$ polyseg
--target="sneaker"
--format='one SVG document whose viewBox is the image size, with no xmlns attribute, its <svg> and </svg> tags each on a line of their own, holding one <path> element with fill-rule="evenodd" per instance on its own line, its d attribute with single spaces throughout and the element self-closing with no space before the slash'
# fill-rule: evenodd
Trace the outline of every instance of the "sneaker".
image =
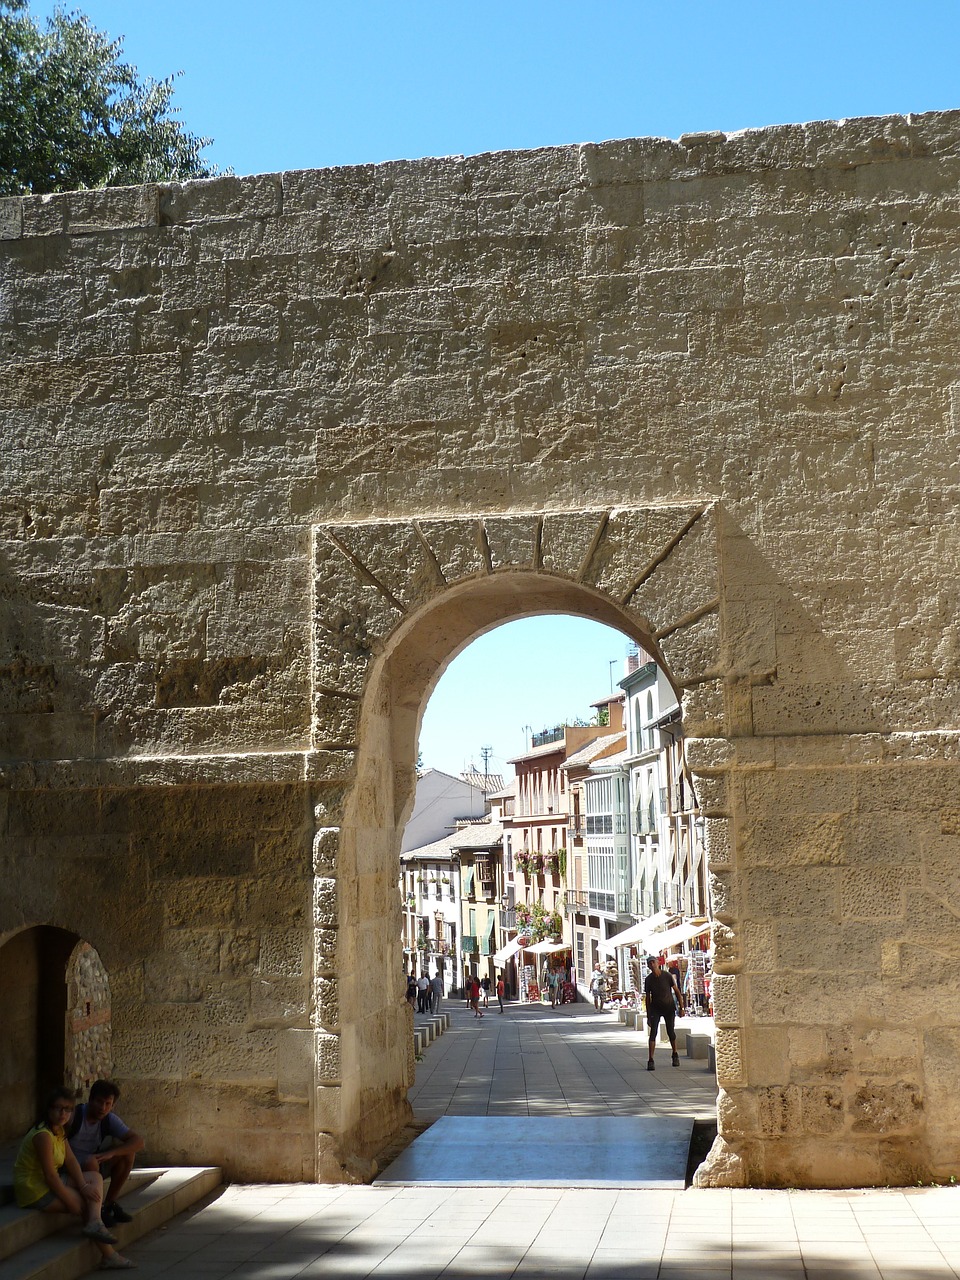
<svg viewBox="0 0 960 1280">
<path fill-rule="evenodd" d="M 680 1063 L 679 1053 L 675 1051 L 672 1055 L 672 1063 L 673 1067 L 679 1067 Z"/>
<path fill-rule="evenodd" d="M 133 1220 L 132 1215 L 127 1212 L 120 1203 L 114 1202 L 103 1206 L 101 1217 L 107 1226 L 112 1226 L 118 1224 L 126 1224 Z"/>
<path fill-rule="evenodd" d="M 82 1235 L 99 1243 L 114 1245 L 117 1241 L 117 1237 L 112 1234 L 100 1220 L 89 1223 L 82 1228 Z"/>
<path fill-rule="evenodd" d="M 137 1265 L 134 1261 L 119 1254 L 115 1254 L 103 1260 L 100 1267 L 101 1270 L 112 1271 L 135 1269 Z"/>
<path fill-rule="evenodd" d="M 655 1067 L 654 1060 L 650 1059 L 647 1064 L 647 1071 L 654 1071 Z"/>
</svg>

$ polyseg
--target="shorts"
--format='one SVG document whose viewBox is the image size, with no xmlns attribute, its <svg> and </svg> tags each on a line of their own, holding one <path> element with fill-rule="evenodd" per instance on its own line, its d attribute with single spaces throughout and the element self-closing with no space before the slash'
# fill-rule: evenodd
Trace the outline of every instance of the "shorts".
<svg viewBox="0 0 960 1280">
<path fill-rule="evenodd" d="M 59 1199 L 53 1192 L 48 1191 L 37 1200 L 23 1207 L 30 1210 L 44 1210 L 55 1201 Z"/>
<path fill-rule="evenodd" d="M 662 1019 L 672 1044 L 675 1040 L 675 1027 L 676 1011 L 674 1007 L 669 1010 L 652 1010 L 649 1019 L 649 1039 L 652 1040 L 656 1038 L 660 1020 Z"/>
</svg>

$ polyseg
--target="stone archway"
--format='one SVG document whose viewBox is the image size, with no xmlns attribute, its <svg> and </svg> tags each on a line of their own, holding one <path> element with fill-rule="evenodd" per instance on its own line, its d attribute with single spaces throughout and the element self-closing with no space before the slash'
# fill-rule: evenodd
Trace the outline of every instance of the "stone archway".
<svg viewBox="0 0 960 1280">
<path fill-rule="evenodd" d="M 424 704 L 446 665 L 478 635 L 507 620 L 544 613 L 574 613 L 615 626 L 654 652 L 680 692 L 687 732 L 704 741 L 699 757 L 714 762 L 723 757 L 722 670 L 717 512 L 710 502 L 637 508 L 463 519 L 431 519 L 317 527 L 315 532 L 314 739 L 321 776 L 316 777 L 315 908 L 317 973 L 319 1169 L 346 1162 L 361 1174 L 368 1157 L 409 1117 L 404 1093 L 412 1078 L 407 1010 L 399 1001 L 400 941 L 397 858 L 403 826 L 413 802 L 417 735 Z M 722 1032 L 717 1061 L 720 1086 L 740 1079 L 736 1020 Z M 715 768 L 700 772 L 704 813 L 714 831 L 713 847 L 730 847 L 715 831 L 727 822 L 713 795 Z"/>
<path fill-rule="evenodd" d="M 21 929 L 6 938 L 0 948 L 0 1022 L 4 1030 L 0 1052 L 0 1140 L 19 1140 L 37 1114 L 44 1097 L 57 1086 L 83 1087 L 95 1077 L 110 1072 L 110 998 L 108 977 L 96 949 L 73 933 L 51 925 L 38 925 Z"/>
<path fill-rule="evenodd" d="M 0 818 L 7 875 L 0 930 L 46 922 L 95 940 L 111 975 L 114 1067 L 158 1157 L 220 1163 L 235 1178 L 341 1177 L 403 1113 L 402 1039 L 380 993 L 361 990 L 367 950 L 388 935 L 390 842 L 409 799 L 417 708 L 458 640 L 552 589 L 552 602 L 650 636 L 678 685 L 707 831 L 715 909 L 730 931 L 719 939 L 720 1131 L 709 1177 L 811 1187 L 949 1178 L 960 1157 L 960 667 L 956 621 L 958 403 L 955 294 L 958 114 L 934 114 L 701 135 L 8 200 L 0 229 L 0 275 L 23 305 L 0 379 L 8 433 L 0 551 Z M 446 639 L 430 650 L 429 619 Z"/>
</svg>

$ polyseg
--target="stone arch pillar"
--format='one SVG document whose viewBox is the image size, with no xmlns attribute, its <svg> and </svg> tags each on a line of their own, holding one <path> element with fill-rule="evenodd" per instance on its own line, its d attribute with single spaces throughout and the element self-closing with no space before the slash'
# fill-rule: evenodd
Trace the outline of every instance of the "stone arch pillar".
<svg viewBox="0 0 960 1280">
<path fill-rule="evenodd" d="M 657 656 L 681 696 L 686 733 L 696 740 L 692 754 L 723 885 L 729 853 L 723 780 L 726 766 L 717 515 L 714 504 L 699 503 L 466 518 L 431 518 L 317 526 L 314 532 L 313 720 L 315 992 L 317 1035 L 318 1176 L 368 1173 L 368 1158 L 409 1118 L 406 1090 L 413 1079 L 408 1010 L 401 998 L 400 906 L 397 887 L 399 840 L 414 799 L 417 734 L 424 705 L 447 664 L 477 636 L 501 623 L 533 614 L 572 613 L 601 621 L 631 635 Z M 724 991 L 728 1012 L 718 1056 L 720 1086 L 739 1077 L 735 963 Z"/>
</svg>

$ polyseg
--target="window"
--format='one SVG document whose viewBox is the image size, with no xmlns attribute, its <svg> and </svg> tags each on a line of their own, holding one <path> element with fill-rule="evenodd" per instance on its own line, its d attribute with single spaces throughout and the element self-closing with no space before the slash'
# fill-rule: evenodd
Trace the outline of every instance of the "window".
<svg viewBox="0 0 960 1280">
<path fill-rule="evenodd" d="M 588 904 L 591 909 L 611 913 L 616 911 L 616 866 L 614 850 L 612 845 L 591 846 L 588 851 Z"/>
<path fill-rule="evenodd" d="M 481 942 L 480 950 L 482 955 L 493 955 L 496 949 L 494 942 L 494 933 L 496 918 L 495 914 L 492 910 L 488 915 L 485 930 Z"/>
<path fill-rule="evenodd" d="M 588 815 L 586 819 L 586 833 L 588 836 L 593 835 L 598 835 L 613 834 L 614 827 L 613 814 L 604 814 L 602 815 Z"/>
</svg>

